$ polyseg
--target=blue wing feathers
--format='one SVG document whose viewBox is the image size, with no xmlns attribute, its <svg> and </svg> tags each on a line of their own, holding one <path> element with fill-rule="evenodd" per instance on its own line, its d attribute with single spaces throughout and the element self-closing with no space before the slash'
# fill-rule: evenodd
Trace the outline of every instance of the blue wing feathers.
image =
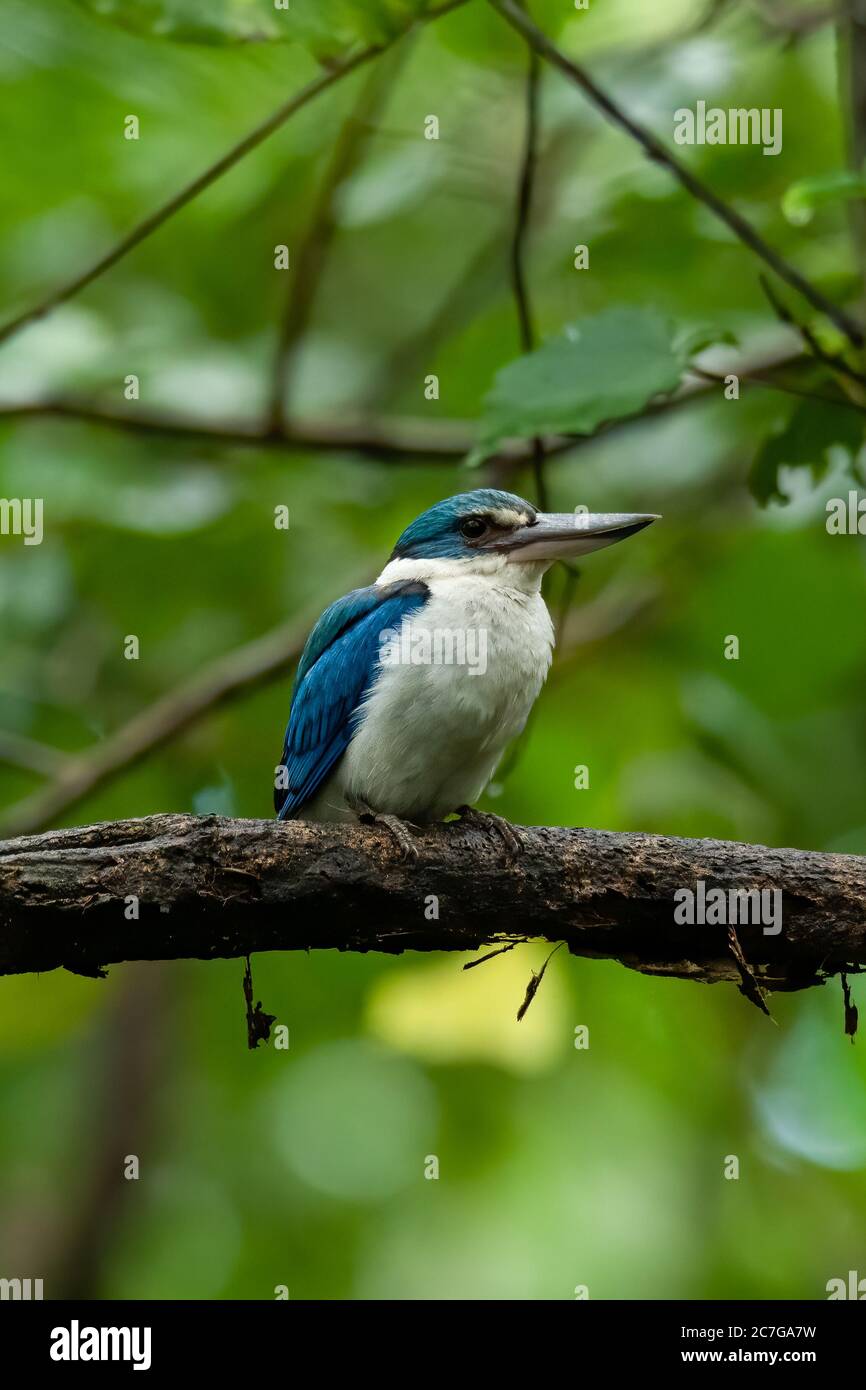
<svg viewBox="0 0 866 1390">
<path fill-rule="evenodd" d="M 275 788 L 274 803 L 279 819 L 291 818 L 316 793 L 347 748 L 355 730 L 357 713 L 378 671 L 381 634 L 384 629 L 399 628 L 403 618 L 420 609 L 430 595 L 424 583 L 407 581 L 380 587 L 374 585 L 354 591 L 333 603 L 322 615 L 308 639 L 298 667 L 281 763 L 286 770 L 286 787 Z"/>
</svg>

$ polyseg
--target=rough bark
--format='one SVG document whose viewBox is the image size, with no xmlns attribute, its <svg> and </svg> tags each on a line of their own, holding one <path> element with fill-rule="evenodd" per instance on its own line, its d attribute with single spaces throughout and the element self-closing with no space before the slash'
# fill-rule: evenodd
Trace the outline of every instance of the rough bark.
<svg viewBox="0 0 866 1390">
<path fill-rule="evenodd" d="M 234 957 L 265 950 L 336 949 L 355 951 L 469 950 L 531 937 L 565 942 L 574 955 L 615 959 L 639 971 L 705 981 L 734 981 L 755 998 L 751 972 L 765 990 L 798 990 L 866 963 L 866 858 L 707 840 L 685 840 L 646 834 L 545 827 L 520 828 L 523 853 L 512 863 L 498 834 L 474 823 L 438 825 L 417 836 L 418 863 L 405 862 L 387 829 L 167 815 L 57 831 L 0 842 L 0 974 L 64 967 L 86 974 L 121 960 Z M 760 925 L 738 925 L 737 933 L 747 974 L 725 926 L 678 925 L 674 918 L 674 893 L 700 880 L 709 887 L 782 890 L 783 916 L 780 935 L 766 935 Z"/>
</svg>

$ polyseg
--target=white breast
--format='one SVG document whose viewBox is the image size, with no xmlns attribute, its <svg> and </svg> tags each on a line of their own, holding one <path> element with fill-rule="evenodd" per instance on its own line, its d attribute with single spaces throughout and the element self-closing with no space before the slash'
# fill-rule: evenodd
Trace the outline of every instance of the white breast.
<svg viewBox="0 0 866 1390">
<path fill-rule="evenodd" d="M 423 578 L 430 590 L 430 599 L 404 626 L 399 647 L 392 645 L 393 664 L 383 665 L 366 701 L 363 720 L 338 768 L 324 789 L 302 814 L 312 819 L 342 819 L 351 816 L 345 797 L 360 798 L 376 810 L 418 822 L 439 819 L 480 796 L 508 742 L 521 731 L 549 669 L 554 638 L 550 618 L 540 592 L 541 567 L 506 564 L 497 558 L 481 573 L 457 562 L 415 561 L 397 561 L 388 566 L 377 582 L 386 584 L 402 578 Z"/>
</svg>

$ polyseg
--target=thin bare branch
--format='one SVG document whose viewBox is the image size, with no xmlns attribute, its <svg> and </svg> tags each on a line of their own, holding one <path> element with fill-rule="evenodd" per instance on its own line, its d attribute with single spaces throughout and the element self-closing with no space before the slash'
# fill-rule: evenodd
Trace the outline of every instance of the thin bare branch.
<svg viewBox="0 0 866 1390">
<path fill-rule="evenodd" d="M 337 229 L 336 200 L 339 191 L 358 166 L 386 99 L 397 68 L 378 63 L 362 86 L 355 104 L 342 126 L 318 189 L 307 228 L 290 270 L 290 287 L 278 335 L 268 418 L 271 431 L 276 433 L 286 430 L 291 413 L 291 375 L 299 345 L 307 328 Z M 403 47 L 395 51 L 401 58 L 407 50 Z"/>
<path fill-rule="evenodd" d="M 135 403 L 128 410 L 59 398 L 0 405 L 0 420 L 55 418 L 76 421 L 146 436 L 157 435 L 200 444 L 236 448 L 270 448 L 317 452 L 353 452 L 382 461 L 406 462 L 414 459 L 452 464 L 466 455 L 476 440 L 474 421 L 396 417 L 297 420 L 283 433 L 263 432 L 247 423 L 208 421 L 148 410 Z M 548 459 L 571 451 L 617 429 L 640 425 L 709 394 L 721 378 L 706 372 L 700 381 L 697 372 L 689 368 L 678 391 L 654 401 L 632 415 L 601 424 L 590 434 L 578 436 L 553 436 L 543 441 Z M 804 352 L 792 350 L 787 333 L 777 347 L 757 353 L 752 350 L 732 359 L 726 370 L 744 382 L 791 394 L 801 394 L 794 386 L 761 375 L 776 370 L 802 368 L 812 361 Z M 532 458 L 531 440 L 505 440 L 489 464 L 501 463 L 508 469 L 525 466 Z"/>
<path fill-rule="evenodd" d="M 0 763 L 43 775 L 53 777 L 67 760 L 69 755 L 56 748 L 51 747 L 12 731 L 0 731 Z"/>
<path fill-rule="evenodd" d="M 848 166 L 853 174 L 860 176 L 866 164 L 866 0 L 845 0 L 833 7 L 836 11 L 836 62 L 839 102 L 845 128 Z M 861 197 L 847 200 L 847 213 L 852 242 L 860 272 L 861 288 L 866 288 L 866 201 Z"/>
<path fill-rule="evenodd" d="M 489 304 L 491 299 L 501 288 L 501 258 L 502 230 L 497 226 L 480 244 L 446 292 L 431 317 L 407 338 L 399 340 L 387 353 L 372 392 L 374 401 L 389 401 L 394 398 L 395 384 L 414 380 L 424 373 L 424 366 L 445 341 L 470 324 Z M 571 123 L 561 122 L 551 132 L 545 144 L 544 163 L 549 172 L 545 179 L 537 180 L 533 205 L 533 220 L 536 225 L 548 213 L 554 202 L 556 190 L 562 171 L 574 168 L 574 133 Z M 537 169 L 542 162 L 539 154 Z"/>
<path fill-rule="evenodd" d="M 538 53 L 529 44 L 527 48 L 528 62 L 526 84 L 526 120 L 523 155 L 518 183 L 515 222 L 510 251 L 511 279 L 518 319 L 520 343 L 523 353 L 531 352 L 535 345 L 535 331 L 528 293 L 525 263 L 526 242 L 529 231 L 538 152 L 539 110 L 541 63 Z M 541 510 L 548 510 L 548 497 L 544 469 L 545 447 L 540 437 L 532 439 L 532 461 L 537 501 Z"/>
<path fill-rule="evenodd" d="M 773 378 L 753 373 L 739 378 L 748 384 L 759 386 L 777 392 L 808 400 L 818 401 L 862 414 L 866 414 L 866 407 L 845 396 L 834 396 L 781 382 Z M 705 381 L 725 385 L 725 376 L 695 366 L 689 369 L 696 376 Z"/>
<path fill-rule="evenodd" d="M 526 119 L 523 154 L 517 188 L 517 200 L 515 221 L 510 251 L 511 278 L 518 318 L 520 344 L 524 352 L 530 352 L 535 344 L 535 331 L 527 287 L 525 265 L 525 251 L 531 216 L 533 191 L 538 153 L 540 78 L 541 65 L 539 56 L 533 48 L 527 47 L 528 64 L 525 88 L 526 94 Z"/>
<path fill-rule="evenodd" d="M 0 327 L 0 343 L 71 298 L 116 264 L 173 216 L 280 128 L 294 115 L 316 97 L 378 56 L 395 42 L 396 38 L 387 43 L 370 45 L 336 61 L 326 70 L 284 103 L 193 180 L 140 222 L 105 254 L 97 259 L 90 267 L 50 293 L 35 306 L 19 314 Z M 438 18 L 463 4 L 467 0 L 443 0 L 423 13 L 412 18 L 404 33 L 416 24 Z"/>
<path fill-rule="evenodd" d="M 47 399 L 0 406 L 0 419 L 53 418 L 72 420 L 143 435 L 160 435 L 201 444 L 256 448 L 295 449 L 307 452 L 354 452 L 380 459 L 405 460 L 414 457 L 428 461 L 454 461 L 467 453 L 475 440 L 471 423 L 444 419 L 422 420 L 411 417 L 398 417 L 361 419 L 328 417 L 294 422 L 291 427 L 281 432 L 263 431 L 245 422 L 210 421 L 140 408 L 136 402 L 126 409 L 62 399 Z M 512 452 L 526 454 L 526 444 L 515 441 Z"/>
<path fill-rule="evenodd" d="M 861 386 L 866 385 L 866 375 L 852 367 L 839 355 L 826 351 L 819 342 L 809 326 L 797 319 L 775 290 L 768 276 L 761 274 L 759 278 L 764 294 L 780 322 L 794 329 L 800 336 L 813 358 L 836 374 L 843 376 Z"/>
<path fill-rule="evenodd" d="M 819 28 L 840 18 L 840 13 L 850 6 L 852 0 L 842 0 L 830 5 L 817 5 L 811 9 L 799 9 L 792 6 L 781 6 L 763 3 L 758 0 L 757 10 L 763 26 L 769 35 L 782 35 L 786 40 L 786 45 L 793 45 L 808 37 Z"/>
<path fill-rule="evenodd" d="M 142 711 L 114 733 L 92 748 L 65 758 L 51 783 L 3 811 L 0 815 L 0 834 L 32 833 L 52 823 L 106 784 L 173 740 L 207 714 L 288 670 L 298 659 L 315 615 L 311 615 L 285 624 L 222 657 Z"/>
<path fill-rule="evenodd" d="M 641 146 L 648 158 L 667 169 L 688 193 L 704 205 L 781 278 L 794 288 L 817 310 L 827 315 L 857 348 L 864 344 L 864 335 L 858 323 L 842 308 L 829 299 L 767 242 L 737 210 L 730 206 L 677 159 L 654 134 L 640 125 L 577 64 L 565 55 L 524 12 L 514 0 L 487 0 L 493 7 L 542 57 L 578 86 L 607 119 L 622 129 Z"/>
</svg>

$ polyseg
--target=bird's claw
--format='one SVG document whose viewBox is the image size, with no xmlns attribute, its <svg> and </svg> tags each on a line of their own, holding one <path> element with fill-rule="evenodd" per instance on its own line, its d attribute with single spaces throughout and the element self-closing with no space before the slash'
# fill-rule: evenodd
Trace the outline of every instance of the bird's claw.
<svg viewBox="0 0 866 1390">
<path fill-rule="evenodd" d="M 505 846 L 509 862 L 513 862 L 523 853 L 523 845 L 520 835 L 510 823 L 502 817 L 492 812 L 481 812 L 472 807 L 462 806 L 457 809 L 461 820 L 469 824 L 473 822 L 486 831 L 493 831 Z"/>
<path fill-rule="evenodd" d="M 401 849 L 403 861 L 415 864 L 419 861 L 419 851 L 414 843 L 407 827 L 407 823 L 402 821 L 399 817 L 388 814 L 381 813 L 373 815 L 372 822 L 384 825 L 390 832 Z"/>
<path fill-rule="evenodd" d="M 419 861 L 419 852 L 413 841 L 408 827 L 409 823 L 394 815 L 376 812 L 366 802 L 356 801 L 352 805 L 361 823 L 369 825 L 382 825 L 388 830 L 400 849 L 402 861 L 415 864 Z"/>
</svg>

